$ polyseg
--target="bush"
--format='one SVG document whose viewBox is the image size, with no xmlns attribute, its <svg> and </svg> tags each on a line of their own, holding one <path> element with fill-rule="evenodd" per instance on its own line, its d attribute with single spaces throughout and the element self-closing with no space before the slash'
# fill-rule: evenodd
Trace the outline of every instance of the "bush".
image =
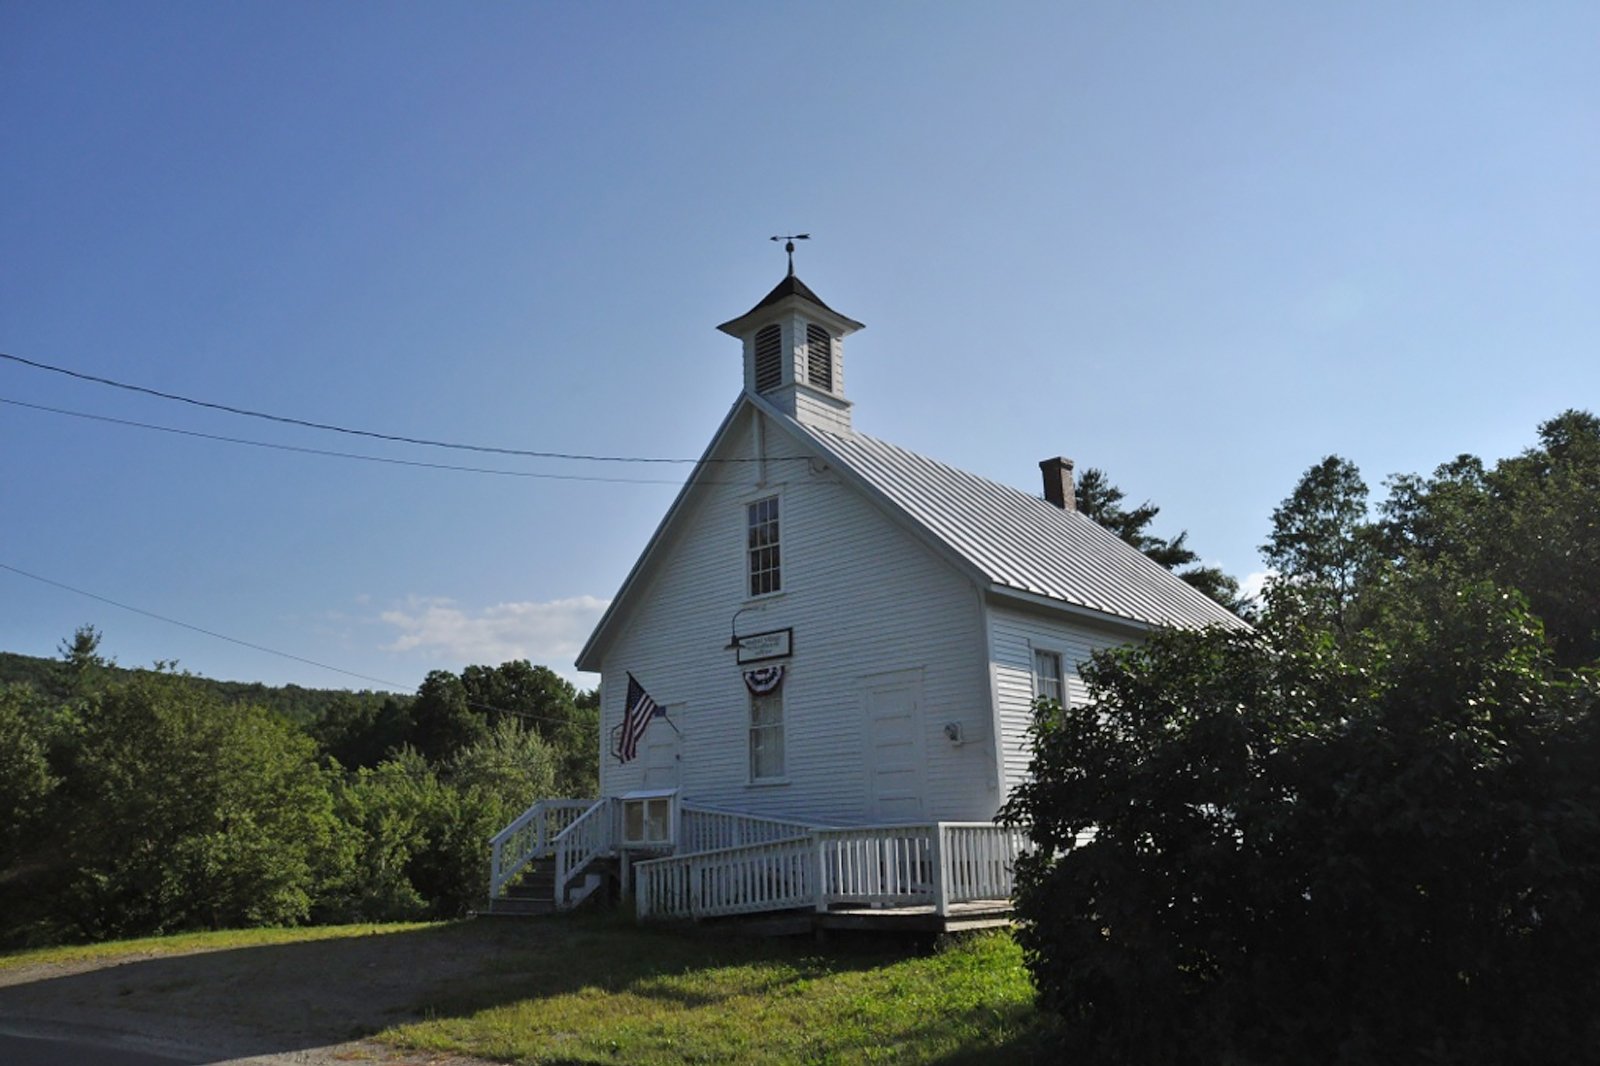
<svg viewBox="0 0 1600 1066">
<path fill-rule="evenodd" d="M 1005 815 L 1031 827 L 1040 849 L 1018 864 L 1020 935 L 1043 1007 L 1063 1016 L 1067 1052 L 1105 1063 L 1590 1062 L 1600 1060 L 1600 909 L 1600 739 L 1595 678 L 1554 670 L 1540 628 L 1517 596 L 1421 574 L 1393 586 L 1379 624 L 1342 645 L 1316 630 L 1287 625 L 1270 634 L 1161 633 L 1144 646 L 1099 654 L 1084 672 L 1091 698 L 1083 707 L 1039 707 L 1032 780 L 1018 790 Z"/>
</svg>

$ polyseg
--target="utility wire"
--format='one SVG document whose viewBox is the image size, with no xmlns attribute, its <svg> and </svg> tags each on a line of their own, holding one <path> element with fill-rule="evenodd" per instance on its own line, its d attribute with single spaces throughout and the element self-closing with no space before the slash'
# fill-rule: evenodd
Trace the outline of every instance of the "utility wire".
<svg viewBox="0 0 1600 1066">
<path fill-rule="evenodd" d="M 402 466 L 513 477 L 574 481 L 648 485 L 679 485 L 682 481 L 674 479 L 611 477 L 508 470 L 426 462 L 321 449 L 219 435 L 71 410 L 0 397 L 0 403 L 55 414 L 171 434 L 268 449 Z"/>
<path fill-rule="evenodd" d="M 131 612 L 247 648 L 363 680 L 385 685 L 403 694 L 407 686 L 400 682 L 363 674 L 233 637 L 137 607 L 103 596 L 0 562 L 0 569 L 43 584 L 67 591 Z M 466 704 L 471 708 L 509 715 L 527 720 L 549 722 L 555 724 L 568 724 L 568 720 L 505 709 L 469 700 Z"/>
<path fill-rule="evenodd" d="M 64 590 L 128 611 L 247 648 L 363 680 L 375 682 L 403 691 L 406 687 L 403 683 L 363 674 L 233 637 L 137 607 L 35 574 L 0 561 L 0 570 L 4 570 L 49 586 Z"/>
<path fill-rule="evenodd" d="M 258 411 L 194 398 L 78 371 L 0 352 L 0 359 L 86 381 L 195 406 L 263 420 L 350 435 L 423 446 L 535 458 L 601 462 L 674 464 L 691 464 L 701 461 L 693 458 L 606 455 L 529 450 L 444 441 L 358 429 Z M 719 463 L 762 462 L 756 457 L 726 457 L 704 460 Z"/>
</svg>

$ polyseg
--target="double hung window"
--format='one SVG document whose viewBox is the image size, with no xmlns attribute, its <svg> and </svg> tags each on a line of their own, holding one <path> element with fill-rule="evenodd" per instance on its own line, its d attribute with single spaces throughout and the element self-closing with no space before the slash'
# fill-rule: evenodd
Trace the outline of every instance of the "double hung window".
<svg viewBox="0 0 1600 1066">
<path fill-rule="evenodd" d="M 1064 703 L 1064 693 L 1061 656 L 1058 652 L 1036 648 L 1033 653 L 1034 659 L 1035 698 L 1048 699 Z"/>
<path fill-rule="evenodd" d="M 785 754 L 782 691 L 775 691 L 766 695 L 751 695 L 750 742 L 750 780 L 755 781 L 778 779 L 785 775 Z"/>
<path fill-rule="evenodd" d="M 749 595 L 754 597 L 778 592 L 782 589 L 780 563 L 779 534 L 779 499 L 775 495 L 747 504 L 747 565 Z"/>
</svg>

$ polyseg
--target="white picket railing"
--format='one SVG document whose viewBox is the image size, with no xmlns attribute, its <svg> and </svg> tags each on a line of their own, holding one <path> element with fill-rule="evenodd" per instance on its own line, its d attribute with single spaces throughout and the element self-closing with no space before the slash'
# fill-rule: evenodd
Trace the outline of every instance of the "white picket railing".
<svg viewBox="0 0 1600 1066">
<path fill-rule="evenodd" d="M 617 853 L 619 808 L 616 798 L 606 797 L 596 802 L 564 828 L 550 843 L 556 859 L 555 902 L 558 908 L 565 908 L 569 903 L 568 889 L 594 860 Z"/>
<path fill-rule="evenodd" d="M 811 829 L 790 838 L 668 857 L 634 864 L 636 907 L 639 918 L 694 918 L 799 908 L 826 911 L 838 906 L 926 907 L 945 917 L 954 903 L 1010 899 L 1015 858 L 1027 846 L 1024 832 L 987 823 L 927 823 L 840 829 Z"/>
<path fill-rule="evenodd" d="M 1013 892 L 1015 859 L 1027 848 L 1027 833 L 1021 829 L 984 823 L 940 823 L 941 883 L 946 887 L 948 903 L 1010 898 Z"/>
<path fill-rule="evenodd" d="M 638 918 L 688 917 L 697 918 L 809 907 L 814 899 L 814 847 L 810 835 L 642 862 L 634 865 L 636 908 Z"/>
<path fill-rule="evenodd" d="M 545 799 L 536 802 L 492 838 L 490 899 L 498 898 L 504 889 L 530 861 L 549 855 L 552 840 L 597 802 L 593 799 Z"/>
<path fill-rule="evenodd" d="M 938 865 L 936 853 L 937 826 L 930 824 L 885 826 L 820 831 L 816 836 L 822 889 L 815 903 L 819 911 L 836 904 L 906 906 L 935 903 Z"/>
<path fill-rule="evenodd" d="M 783 819 L 720 809 L 690 802 L 680 804 L 680 835 L 677 848 L 678 852 L 702 852 L 789 839 L 818 827 L 815 823 Z"/>
</svg>

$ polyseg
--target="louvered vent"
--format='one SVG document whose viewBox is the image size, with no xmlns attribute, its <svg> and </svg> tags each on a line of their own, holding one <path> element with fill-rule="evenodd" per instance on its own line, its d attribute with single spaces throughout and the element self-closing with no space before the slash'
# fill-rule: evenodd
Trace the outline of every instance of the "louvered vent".
<svg viewBox="0 0 1600 1066">
<path fill-rule="evenodd" d="M 807 368 L 807 380 L 812 386 L 831 392 L 833 388 L 832 337 L 824 327 L 814 324 L 807 324 L 808 363 Z"/>
<path fill-rule="evenodd" d="M 774 324 L 762 328 L 755 336 L 755 387 L 757 392 L 766 392 L 778 387 L 782 379 L 782 353 L 781 330 L 780 325 Z"/>
</svg>

